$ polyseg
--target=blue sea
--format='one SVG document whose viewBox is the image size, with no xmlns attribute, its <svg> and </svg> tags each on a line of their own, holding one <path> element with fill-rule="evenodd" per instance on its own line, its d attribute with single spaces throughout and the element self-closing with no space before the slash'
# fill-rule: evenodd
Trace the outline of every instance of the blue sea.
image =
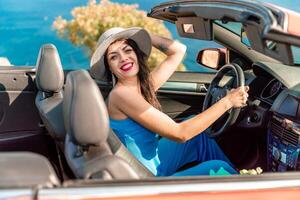
<svg viewBox="0 0 300 200">
<path fill-rule="evenodd" d="M 45 43 L 52 43 L 56 45 L 60 54 L 64 68 L 88 68 L 89 64 L 89 57 L 85 48 L 75 46 L 67 40 L 59 38 L 51 27 L 52 24 L 55 18 L 60 15 L 64 18 L 71 19 L 70 11 L 77 6 L 83 6 L 87 4 L 87 0 L 7 0 L 0 0 L 0 57 L 7 57 L 13 65 L 35 65 L 40 46 Z M 184 63 L 188 70 L 195 70 L 200 69 L 194 61 L 197 51 L 208 46 L 216 46 L 216 44 L 212 44 L 212 42 L 203 42 L 179 38 L 176 32 L 175 26 L 170 24 L 166 24 L 175 39 L 179 39 L 189 47 L 186 59 Z M 148 11 L 154 6 L 167 0 L 111 0 L 115 2 L 130 4 L 139 4 L 139 8 Z M 269 2 L 300 12 L 300 0 L 267 0 L 264 2 Z"/>
</svg>

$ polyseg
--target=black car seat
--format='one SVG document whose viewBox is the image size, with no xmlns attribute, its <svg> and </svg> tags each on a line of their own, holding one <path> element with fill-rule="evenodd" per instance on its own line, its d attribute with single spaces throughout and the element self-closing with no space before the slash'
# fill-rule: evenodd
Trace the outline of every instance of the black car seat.
<svg viewBox="0 0 300 200">
<path fill-rule="evenodd" d="M 86 179 L 90 178 L 113 179 L 134 179 L 153 175 L 132 156 L 109 129 L 109 119 L 105 103 L 97 85 L 87 71 L 81 70 L 69 72 L 66 81 L 64 93 L 63 108 L 65 127 L 67 132 L 65 142 L 65 155 L 70 167 L 77 178 L 81 178 Z M 109 135 L 111 139 L 107 139 Z"/>
<path fill-rule="evenodd" d="M 39 55 L 37 60 L 36 69 L 37 67 L 36 75 L 36 79 L 35 79 L 38 90 L 35 102 L 41 117 L 42 121 L 49 133 L 55 140 L 58 144 L 63 144 L 65 136 L 65 132 L 63 120 L 62 107 L 63 96 L 64 74 L 59 55 L 56 48 L 53 44 L 45 44 L 40 48 Z"/>
</svg>

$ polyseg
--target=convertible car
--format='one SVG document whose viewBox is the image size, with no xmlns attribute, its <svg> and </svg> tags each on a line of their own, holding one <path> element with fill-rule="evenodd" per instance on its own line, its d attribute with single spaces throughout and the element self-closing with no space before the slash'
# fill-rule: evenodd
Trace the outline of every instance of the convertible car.
<svg viewBox="0 0 300 200">
<path fill-rule="evenodd" d="M 201 112 L 225 95 L 230 89 L 238 86 L 249 85 L 249 100 L 246 107 L 231 110 L 209 128 L 208 134 L 216 140 L 238 170 L 262 168 L 263 173 L 258 175 L 171 177 L 154 177 L 124 146 L 109 127 L 105 99 L 112 87 L 112 83 L 99 80 L 94 72 L 89 70 L 63 71 L 55 45 L 47 44 L 42 46 L 35 67 L 0 66 L 0 151 L 0 199 L 201 199 L 299 199 L 300 194 L 300 41 L 299 14 L 271 4 L 244 0 L 182 0 L 163 3 L 152 8 L 148 16 L 174 24 L 180 36 L 194 41 L 205 40 L 217 43 L 217 48 L 196 49 L 195 56 L 197 63 L 210 69 L 209 72 L 176 72 L 159 90 L 157 94 L 164 112 L 176 121 L 180 121 L 187 117 Z M 181 167 L 189 168 L 193 163 Z"/>
</svg>

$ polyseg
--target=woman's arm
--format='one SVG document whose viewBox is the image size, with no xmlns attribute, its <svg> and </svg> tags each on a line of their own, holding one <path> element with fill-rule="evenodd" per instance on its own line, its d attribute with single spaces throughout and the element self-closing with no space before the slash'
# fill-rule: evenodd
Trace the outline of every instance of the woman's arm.
<svg viewBox="0 0 300 200">
<path fill-rule="evenodd" d="M 177 41 L 173 41 L 169 39 L 162 37 L 154 35 L 149 35 L 151 36 L 152 44 L 153 46 L 161 51 L 167 55 L 167 58 L 157 67 L 151 72 L 151 74 L 155 91 L 159 89 L 169 78 L 174 72 L 180 64 L 181 63 L 186 51 L 186 46 L 181 43 Z"/>
<path fill-rule="evenodd" d="M 184 142 L 188 140 L 201 133 L 211 125 L 222 115 L 228 110 L 233 107 L 239 107 L 243 106 L 246 101 L 248 96 L 247 92 L 249 88 L 247 86 L 244 91 L 244 89 L 240 87 L 231 91 L 227 96 L 223 98 L 219 101 L 203 112 L 199 114 L 194 117 L 180 123 L 177 123 L 167 115 L 151 106 L 141 95 L 136 92 L 133 92 L 130 88 L 126 88 L 115 90 L 111 93 L 110 98 L 110 102 L 115 106 L 122 112 L 127 116 L 133 119 L 146 128 L 162 136 L 180 142 Z"/>
</svg>

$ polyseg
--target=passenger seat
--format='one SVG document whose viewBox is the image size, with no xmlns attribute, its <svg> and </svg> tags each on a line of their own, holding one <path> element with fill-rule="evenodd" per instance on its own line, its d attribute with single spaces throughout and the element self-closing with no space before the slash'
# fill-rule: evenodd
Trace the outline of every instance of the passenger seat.
<svg viewBox="0 0 300 200">
<path fill-rule="evenodd" d="M 53 44 L 45 44 L 40 48 L 39 55 L 37 60 L 36 69 L 37 67 L 36 76 L 36 84 L 38 91 L 35 101 L 37 107 L 40 114 L 42 120 L 45 126 L 49 133 L 59 145 L 62 149 L 65 136 L 65 132 L 63 118 L 62 107 L 63 97 L 64 75 L 59 55 L 56 48 Z"/>
<path fill-rule="evenodd" d="M 112 150 L 107 141 L 109 133 L 109 118 L 103 98 L 96 84 L 87 71 L 80 70 L 71 72 L 67 76 L 64 94 L 63 109 L 65 126 L 67 133 L 65 141 L 65 155 L 70 167 L 77 178 L 84 179 L 102 179 L 106 180 L 115 179 L 137 179 L 140 177 L 125 160 L 113 154 Z"/>
<path fill-rule="evenodd" d="M 52 166 L 48 160 L 42 155 L 30 152 L 0 152 L 0 188 L 2 189 L 7 188 L 11 189 L 18 188 L 50 188 L 60 186 L 60 182 Z M 11 194 L 15 194 L 12 191 Z"/>
</svg>

